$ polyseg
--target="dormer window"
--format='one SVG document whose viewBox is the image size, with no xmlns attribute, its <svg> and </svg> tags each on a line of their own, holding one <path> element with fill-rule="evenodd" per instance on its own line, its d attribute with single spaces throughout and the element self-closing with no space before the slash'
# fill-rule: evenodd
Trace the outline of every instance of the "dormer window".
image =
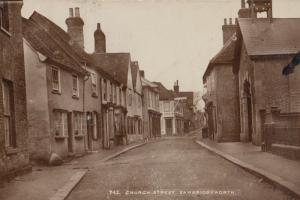
<svg viewBox="0 0 300 200">
<path fill-rule="evenodd" d="M 8 3 L 6 2 L 2 2 L 4 1 L 0 0 L 0 25 L 1 29 L 6 29 L 4 30 L 9 31 L 9 22 L 8 7 Z"/>
</svg>

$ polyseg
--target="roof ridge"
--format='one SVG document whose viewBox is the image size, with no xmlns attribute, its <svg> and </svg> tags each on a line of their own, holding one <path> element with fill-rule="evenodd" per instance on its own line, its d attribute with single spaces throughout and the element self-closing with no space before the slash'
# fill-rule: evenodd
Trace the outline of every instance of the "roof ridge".
<svg viewBox="0 0 300 200">
<path fill-rule="evenodd" d="M 58 41 L 57 40 L 56 38 L 51 35 L 53 34 L 49 34 L 47 28 L 46 28 L 39 23 L 35 21 L 35 20 L 30 17 L 30 19 L 31 19 L 40 27 L 48 34 L 50 38 L 52 38 L 61 49 L 68 55 L 78 64 L 81 69 L 85 71 L 81 66 L 80 60 L 79 62 L 76 57 L 75 59 L 74 56 L 69 53 L 65 48 L 65 47 L 62 46 L 64 45 L 60 45 L 62 44 Z M 39 13 L 35 11 L 33 12 L 37 14 L 38 14 L 38 15 L 43 17 L 47 19 L 45 20 L 52 21 L 50 20 Z M 61 38 L 63 41 L 67 43 L 67 45 L 69 45 L 65 40 Z M 74 51 L 72 46 L 71 48 L 74 52 L 75 50 Z M 53 23 L 53 24 L 57 26 L 57 25 Z"/>
</svg>

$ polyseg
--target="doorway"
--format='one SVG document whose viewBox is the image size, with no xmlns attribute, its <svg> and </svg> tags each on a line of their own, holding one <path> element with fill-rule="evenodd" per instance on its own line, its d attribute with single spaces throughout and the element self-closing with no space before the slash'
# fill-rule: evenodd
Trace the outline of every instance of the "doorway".
<svg viewBox="0 0 300 200">
<path fill-rule="evenodd" d="M 165 119 L 166 127 L 166 134 L 168 135 L 172 135 L 173 131 L 173 122 L 172 124 L 173 120 L 171 119 Z"/>
</svg>

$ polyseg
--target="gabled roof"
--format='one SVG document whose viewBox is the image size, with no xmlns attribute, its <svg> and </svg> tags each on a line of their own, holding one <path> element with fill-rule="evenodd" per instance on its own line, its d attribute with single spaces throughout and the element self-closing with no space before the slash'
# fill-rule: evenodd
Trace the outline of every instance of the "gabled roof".
<svg viewBox="0 0 300 200">
<path fill-rule="evenodd" d="M 203 76 L 203 81 L 205 80 L 215 66 L 215 65 L 222 64 L 232 64 L 234 60 L 235 56 L 235 50 L 237 46 L 237 36 L 235 32 L 228 40 L 224 45 L 221 50 L 217 53 L 217 55 L 212 58 L 209 63 Z"/>
<path fill-rule="evenodd" d="M 35 11 L 31 16 L 30 19 L 31 20 L 40 25 L 45 30 L 51 34 L 52 38 L 53 38 L 61 44 L 66 52 L 72 57 L 79 61 L 82 65 L 86 65 L 85 64 L 93 69 L 98 71 L 102 75 L 107 78 L 112 80 L 114 78 L 111 76 L 99 66 L 94 66 L 93 60 L 91 55 L 87 53 L 77 45 L 77 43 L 72 40 L 68 33 L 64 31 L 64 30 L 47 18 L 39 13 Z"/>
<path fill-rule="evenodd" d="M 158 86 L 159 94 L 159 100 L 174 100 L 174 94 L 172 90 L 170 90 L 166 89 L 162 83 L 158 82 L 152 82 Z"/>
<path fill-rule="evenodd" d="M 299 35 L 300 29 L 300 18 L 273 18 L 271 22 L 270 19 L 265 18 L 251 19 L 242 18 L 237 20 L 241 31 L 244 42 L 248 55 L 253 56 L 273 55 L 292 54 L 299 52 L 300 48 L 300 39 Z"/>
<path fill-rule="evenodd" d="M 137 61 L 133 61 L 132 63 L 131 61 L 131 70 L 133 85 L 134 89 L 136 89 L 137 78 L 137 74 L 139 71 L 139 66 Z"/>
<path fill-rule="evenodd" d="M 56 64 L 67 69 L 67 70 L 71 70 L 80 73 L 85 74 L 86 72 L 80 65 L 79 61 L 75 59 L 71 56 L 65 50 L 57 40 L 55 40 L 50 32 L 38 23 L 31 18 L 29 19 L 22 18 L 22 22 L 23 36 L 26 40 L 35 50 L 47 57 L 48 61 Z"/>
<path fill-rule="evenodd" d="M 121 83 L 125 86 L 127 86 L 128 76 L 128 70 L 130 66 L 131 59 L 129 53 L 96 53 L 91 55 L 91 57 L 92 61 L 95 66 L 100 67 L 116 80 Z"/>
<path fill-rule="evenodd" d="M 74 49 L 73 44 L 73 42 L 68 34 L 69 33 L 67 33 L 57 25 L 47 18 L 39 13 L 35 11 L 34 12 L 30 17 L 29 19 L 33 21 L 33 22 L 37 24 L 46 31 L 50 34 L 53 39 L 54 40 L 58 43 L 59 43 L 62 48 L 71 56 L 75 59 L 81 62 L 82 62 L 83 58 L 78 54 L 76 52 Z"/>
</svg>

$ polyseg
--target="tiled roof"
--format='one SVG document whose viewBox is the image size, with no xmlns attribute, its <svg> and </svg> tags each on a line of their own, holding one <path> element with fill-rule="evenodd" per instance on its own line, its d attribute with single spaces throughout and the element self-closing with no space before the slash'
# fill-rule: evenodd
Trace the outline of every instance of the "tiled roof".
<svg viewBox="0 0 300 200">
<path fill-rule="evenodd" d="M 28 19 L 23 18 L 22 21 L 23 36 L 26 40 L 34 49 L 48 58 L 48 61 L 52 62 L 68 69 L 69 70 L 75 71 L 83 74 L 87 72 L 82 68 L 81 67 L 79 61 L 75 59 L 66 52 L 65 50 L 57 40 L 55 40 L 50 32 L 39 24 L 35 22 L 32 18 Z"/>
<path fill-rule="evenodd" d="M 131 60 L 130 55 L 129 53 L 96 53 L 91 55 L 91 57 L 92 61 L 95 66 L 100 67 L 116 80 L 121 83 L 125 86 L 127 86 L 128 73 L 128 69 L 130 65 Z"/>
<path fill-rule="evenodd" d="M 77 60 L 81 62 L 82 62 L 83 58 L 78 54 L 77 54 L 72 45 L 73 43 L 69 35 L 62 29 L 57 25 L 47 18 L 39 13 L 35 11 L 34 12 L 30 17 L 29 19 L 36 23 L 37 24 L 49 33 L 53 39 L 57 41 L 64 50 L 71 56 Z"/>
<path fill-rule="evenodd" d="M 216 56 L 211 59 L 209 63 L 203 76 L 203 81 L 205 80 L 217 63 L 218 64 L 229 64 L 233 62 L 234 61 L 235 51 L 237 44 L 237 37 L 235 32 L 230 38 L 224 45 L 220 51 L 218 52 Z"/>
<path fill-rule="evenodd" d="M 273 18 L 271 22 L 270 19 L 264 18 L 259 18 L 257 19 L 239 19 L 238 21 L 244 42 L 248 55 L 253 56 L 270 55 L 293 54 L 299 52 L 300 48 L 300 39 L 299 35 L 300 29 L 300 18 L 283 18 L 281 19 L 277 18 Z"/>
<path fill-rule="evenodd" d="M 51 34 L 51 36 L 57 40 L 61 45 L 63 45 L 65 51 L 71 56 L 77 60 L 83 65 L 85 64 L 90 67 L 96 70 L 100 73 L 105 77 L 109 79 L 113 79 L 113 77 L 109 75 L 109 73 L 103 70 L 101 67 L 97 66 L 97 67 L 93 65 L 93 60 L 91 55 L 87 53 L 76 44 L 76 42 L 72 41 L 71 37 L 64 30 L 47 18 L 35 11 L 31 16 L 30 19 L 36 23 L 40 25 Z"/>
<path fill-rule="evenodd" d="M 152 82 L 158 86 L 159 94 L 159 100 L 174 100 L 174 94 L 172 90 L 169 90 L 164 87 L 162 83 L 158 82 Z"/>
</svg>

